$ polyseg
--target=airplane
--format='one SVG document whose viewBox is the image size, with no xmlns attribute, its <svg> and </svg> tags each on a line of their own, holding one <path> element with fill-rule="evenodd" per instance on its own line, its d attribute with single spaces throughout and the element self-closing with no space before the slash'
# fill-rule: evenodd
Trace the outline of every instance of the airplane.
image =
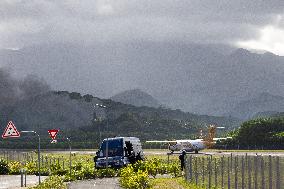
<svg viewBox="0 0 284 189">
<path fill-rule="evenodd" d="M 180 151 L 193 152 L 193 150 L 196 154 L 201 150 L 202 150 L 206 148 L 210 148 L 219 140 L 225 140 L 233 137 L 219 138 L 214 138 L 216 133 L 216 129 L 224 129 L 224 127 L 217 127 L 214 125 L 209 125 L 208 128 L 208 135 L 204 137 L 201 129 L 200 132 L 200 138 L 192 140 L 190 139 L 186 140 L 182 140 L 162 141 L 146 141 L 146 143 L 168 143 L 169 145 L 169 149 L 171 152 L 172 153 L 175 151 Z"/>
</svg>

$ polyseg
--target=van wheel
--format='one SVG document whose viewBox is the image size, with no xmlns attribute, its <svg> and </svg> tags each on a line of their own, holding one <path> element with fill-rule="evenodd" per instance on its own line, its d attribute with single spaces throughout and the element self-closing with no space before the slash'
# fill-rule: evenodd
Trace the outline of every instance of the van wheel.
<svg viewBox="0 0 284 189">
<path fill-rule="evenodd" d="M 198 150 L 195 150 L 195 154 L 198 154 Z"/>
</svg>

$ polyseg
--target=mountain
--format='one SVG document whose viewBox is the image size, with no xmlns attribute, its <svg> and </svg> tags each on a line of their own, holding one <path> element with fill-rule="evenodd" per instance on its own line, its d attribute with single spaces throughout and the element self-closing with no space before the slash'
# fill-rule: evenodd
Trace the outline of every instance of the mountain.
<svg viewBox="0 0 284 189">
<path fill-rule="evenodd" d="M 145 92 L 144 92 L 139 89 L 132 89 L 134 90 L 129 90 L 119 93 L 115 95 L 110 98 L 111 99 L 114 101 L 123 103 L 125 104 L 129 104 L 140 107 L 140 106 L 157 107 L 161 106 L 161 104 L 154 98 L 150 95 Z"/>
<path fill-rule="evenodd" d="M 44 93 L 18 100 L 12 104 L 0 105 L 0 110 L 1 118 L 0 122 L 1 126 L 5 126 L 11 119 L 14 123 L 19 131 L 26 130 L 34 130 L 41 136 L 42 148 L 59 148 L 67 145 L 66 141 L 66 137 L 71 137 L 72 141 L 72 146 L 78 148 L 97 148 L 101 139 L 112 136 L 134 136 L 138 137 L 143 141 L 153 139 L 191 138 L 197 135 L 200 129 L 204 128 L 210 124 L 215 124 L 219 126 L 225 126 L 227 131 L 239 126 L 239 120 L 229 117 L 219 117 L 198 115 L 184 112 L 177 110 L 173 110 L 160 107 L 156 108 L 143 106 L 144 107 L 138 107 L 113 101 L 109 99 L 101 99 L 88 94 L 83 96 L 79 93 L 75 92 L 59 91 L 52 91 Z M 5 147 L 26 148 L 34 146 L 32 136 L 24 134 L 20 140 L 6 140 L 0 139 L 0 146 Z M 60 131 L 57 136 L 58 145 L 49 145 L 50 140 L 47 129 L 59 129 Z M 95 104 L 102 104 L 107 107 L 103 108 Z"/>
<path fill-rule="evenodd" d="M 250 119 L 256 117 L 271 116 L 280 112 L 284 112 L 284 97 L 280 96 L 273 95 L 269 93 L 261 93 L 261 94 L 255 97 L 248 100 L 242 101 L 234 107 L 230 114 L 235 116 L 241 119 Z"/>
<path fill-rule="evenodd" d="M 266 111 L 264 112 L 259 112 L 252 116 L 252 119 L 263 118 L 276 117 L 280 117 L 282 116 L 283 118 L 284 114 L 283 112 L 271 111 Z"/>
<path fill-rule="evenodd" d="M 29 73 L 36 74 L 44 78 L 53 89 L 58 90 L 77 91 L 81 93 L 94 95 L 103 98 L 115 95 L 121 91 L 129 90 L 136 88 L 146 91 L 168 107 L 198 114 L 215 115 L 222 115 L 230 113 L 232 108 L 243 101 L 248 100 L 266 91 L 273 95 L 284 96 L 284 89 L 282 84 L 284 80 L 284 57 L 278 56 L 271 53 L 258 54 L 242 49 L 232 49 L 228 46 L 229 51 L 224 53 L 222 49 L 212 45 L 205 45 L 182 43 L 173 41 L 163 42 L 140 41 L 134 42 L 116 42 L 89 46 L 82 44 L 48 44 L 37 46 L 31 46 L 15 51 L 0 51 L 0 65 L 8 67 L 18 78 Z"/>
</svg>

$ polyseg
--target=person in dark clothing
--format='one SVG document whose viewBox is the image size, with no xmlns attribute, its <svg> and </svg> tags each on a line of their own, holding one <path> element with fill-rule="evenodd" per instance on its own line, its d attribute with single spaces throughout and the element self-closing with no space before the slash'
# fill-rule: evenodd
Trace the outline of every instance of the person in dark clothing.
<svg viewBox="0 0 284 189">
<path fill-rule="evenodd" d="M 179 157 L 181 168 L 181 170 L 182 172 L 185 166 L 185 158 L 186 152 L 184 151 L 182 151 L 181 155 Z"/>
</svg>

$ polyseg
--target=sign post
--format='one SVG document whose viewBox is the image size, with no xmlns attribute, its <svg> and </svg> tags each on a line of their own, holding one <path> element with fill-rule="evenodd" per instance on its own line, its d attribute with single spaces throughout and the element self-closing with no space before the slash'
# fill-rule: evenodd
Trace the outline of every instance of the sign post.
<svg viewBox="0 0 284 189">
<path fill-rule="evenodd" d="M 72 163 L 71 154 L 72 156 L 71 147 L 71 142 L 70 138 L 67 137 L 66 139 L 68 140 L 69 148 L 70 153 L 69 154 L 69 162 L 70 174 L 70 178 L 72 174 Z"/>
<path fill-rule="evenodd" d="M 40 170 L 40 135 L 34 131 L 21 131 L 21 133 L 33 133 L 37 135 L 38 137 L 38 169 L 39 179 L 39 183 L 40 185 L 41 181 L 40 175 L 41 177 Z"/>
</svg>

